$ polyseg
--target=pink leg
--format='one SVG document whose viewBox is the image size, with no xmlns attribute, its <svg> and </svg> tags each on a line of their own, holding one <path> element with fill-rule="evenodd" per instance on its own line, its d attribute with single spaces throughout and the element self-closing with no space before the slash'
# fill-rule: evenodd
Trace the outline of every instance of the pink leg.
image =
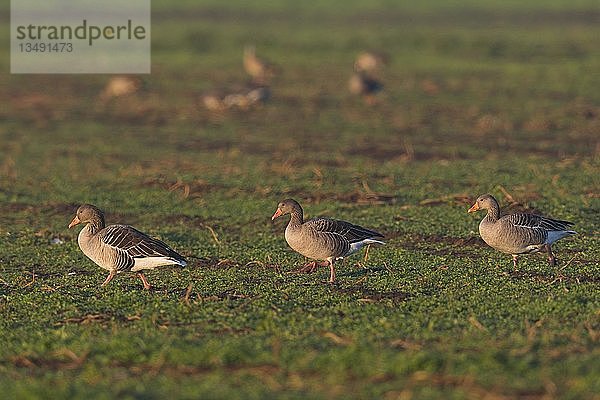
<svg viewBox="0 0 600 400">
<path fill-rule="evenodd" d="M 517 265 L 518 259 L 518 255 L 512 255 L 513 262 L 514 266 L 514 270 L 517 271 Z"/>
<path fill-rule="evenodd" d="M 551 245 L 547 243 L 546 248 L 548 255 L 548 261 L 551 266 L 556 266 L 556 259 L 553 254 L 551 249 Z"/>
<path fill-rule="evenodd" d="M 364 257 L 363 261 L 366 262 L 367 262 L 368 258 L 369 252 L 371 246 L 370 244 L 366 246 L 365 254 Z"/>
<path fill-rule="evenodd" d="M 111 270 L 109 274 L 105 280 L 101 285 L 103 287 L 107 285 L 114 277 L 116 275 L 116 271 L 115 270 Z"/>
<path fill-rule="evenodd" d="M 144 289 L 148 290 L 152 287 L 151 286 L 147 280 L 143 273 L 140 272 L 136 275 L 142 280 L 144 287 Z"/>
<path fill-rule="evenodd" d="M 318 261 L 313 261 L 294 271 L 296 273 L 312 273 L 316 271 L 319 266 L 324 267 L 329 265 L 327 261 L 317 262 Z"/>
<path fill-rule="evenodd" d="M 332 284 L 334 283 L 335 279 L 335 272 L 333 259 L 329 261 L 330 271 L 330 276 L 329 283 Z"/>
</svg>

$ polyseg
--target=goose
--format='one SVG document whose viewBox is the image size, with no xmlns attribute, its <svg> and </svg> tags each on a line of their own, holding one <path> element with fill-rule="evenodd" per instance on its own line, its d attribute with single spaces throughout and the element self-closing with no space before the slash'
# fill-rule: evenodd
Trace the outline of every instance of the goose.
<svg viewBox="0 0 600 400">
<path fill-rule="evenodd" d="M 334 262 L 353 254 L 366 245 L 375 243 L 386 244 L 375 238 L 383 238 L 382 234 L 345 221 L 320 217 L 304 221 L 302 208 L 298 202 L 292 199 L 286 199 L 279 203 L 276 210 L 271 219 L 274 220 L 283 215 L 290 214 L 291 217 L 285 231 L 285 238 L 289 246 L 294 250 L 304 256 L 318 261 L 312 261 L 299 270 L 299 272 L 314 272 L 318 266 L 330 266 L 330 271 L 329 283 L 333 283 L 335 279 Z"/>
<path fill-rule="evenodd" d="M 551 245 L 558 240 L 578 233 L 568 228 L 574 223 L 566 221 L 553 219 L 534 214 L 518 213 L 501 216 L 498 202 L 491 194 L 485 194 L 478 197 L 476 201 L 468 211 L 470 213 L 480 210 L 487 210 L 487 214 L 479 224 L 479 231 L 482 238 L 489 246 L 501 252 L 512 255 L 515 271 L 519 255 L 533 253 L 546 249 L 548 256 L 548 261 L 552 266 L 556 266 L 556 260 L 552 252 Z"/>
<path fill-rule="evenodd" d="M 95 206 L 90 204 L 83 204 L 78 209 L 75 216 L 67 227 L 71 228 L 81 223 L 86 224 L 78 236 L 78 244 L 83 253 L 95 263 L 110 272 L 108 276 L 101 286 L 105 286 L 113 279 L 116 274 L 126 271 L 137 272 L 137 276 L 142 280 L 145 289 L 152 288 L 141 270 L 148 269 L 153 269 L 160 266 L 173 265 L 186 266 L 186 261 L 183 257 L 161 241 L 153 238 L 128 225 L 112 225 L 106 226 L 103 212 Z"/>
<path fill-rule="evenodd" d="M 255 46 L 247 46 L 244 48 L 243 59 L 243 65 L 245 70 L 252 78 L 253 82 L 262 85 L 266 84 L 269 80 L 275 76 L 277 68 L 271 63 L 256 56 Z"/>
<path fill-rule="evenodd" d="M 109 80 L 100 95 L 101 100 L 107 100 L 112 98 L 121 97 L 133 94 L 142 88 L 143 84 L 141 79 L 135 76 L 115 76 Z"/>
<path fill-rule="evenodd" d="M 259 85 L 254 82 L 241 88 L 237 87 L 228 91 L 228 93 L 224 90 L 213 90 L 205 93 L 201 99 L 203 104 L 208 111 L 219 112 L 231 109 L 239 109 L 246 110 L 253 106 L 259 106 L 266 103 L 270 99 L 271 92 L 268 86 Z"/>
</svg>

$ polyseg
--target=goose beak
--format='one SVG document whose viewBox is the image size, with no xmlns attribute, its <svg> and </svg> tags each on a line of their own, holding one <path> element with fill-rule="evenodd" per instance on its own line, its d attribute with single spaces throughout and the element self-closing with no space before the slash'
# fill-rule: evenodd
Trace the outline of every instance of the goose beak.
<svg viewBox="0 0 600 400">
<path fill-rule="evenodd" d="M 282 215 L 282 213 L 280 209 L 279 210 L 279 207 L 273 215 L 271 219 L 273 220 L 277 218 Z"/>
<path fill-rule="evenodd" d="M 71 228 L 76 225 L 80 223 L 81 222 L 77 216 L 75 216 L 68 226 L 68 228 Z"/>
<path fill-rule="evenodd" d="M 468 213 L 470 213 L 478 211 L 479 209 L 478 203 L 475 203 L 474 205 L 469 208 Z"/>
</svg>

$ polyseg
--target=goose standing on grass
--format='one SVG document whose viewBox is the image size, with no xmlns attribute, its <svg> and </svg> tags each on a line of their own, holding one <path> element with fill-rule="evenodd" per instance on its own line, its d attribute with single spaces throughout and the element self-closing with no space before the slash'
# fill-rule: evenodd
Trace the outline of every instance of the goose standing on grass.
<svg viewBox="0 0 600 400">
<path fill-rule="evenodd" d="M 285 239 L 292 249 L 306 257 L 316 260 L 324 260 L 320 262 L 313 261 L 302 268 L 297 272 L 314 272 L 318 266 L 330 266 L 330 271 L 329 283 L 333 283 L 335 279 L 334 262 L 352 254 L 366 245 L 374 243 L 386 244 L 374 238 L 383 238 L 382 234 L 345 221 L 326 218 L 315 218 L 307 221 L 303 221 L 303 210 L 299 203 L 292 199 L 286 199 L 278 204 L 277 211 L 272 215 L 272 220 L 289 213 L 291 217 L 285 231 Z"/>
<path fill-rule="evenodd" d="M 145 289 L 150 289 L 151 287 L 141 270 L 152 269 L 161 266 L 173 265 L 186 266 L 186 260 L 164 243 L 145 234 L 128 225 L 115 225 L 105 226 L 104 216 L 101 210 L 91 204 L 84 204 L 79 207 L 74 218 L 69 225 L 69 228 L 81 223 L 86 224 L 78 236 L 78 243 L 80 248 L 85 255 L 101 267 L 109 271 L 109 275 L 101 286 L 106 286 L 114 277 L 118 273 L 126 271 L 137 272 L 137 276 L 142 280 Z"/>
<path fill-rule="evenodd" d="M 564 237 L 576 234 L 576 232 L 568 229 L 574 223 L 566 221 L 557 220 L 533 214 L 519 213 L 501 216 L 497 200 L 489 194 L 485 194 L 478 197 L 476 201 L 468 211 L 470 213 L 483 209 L 487 210 L 487 214 L 480 223 L 479 230 L 481 237 L 488 245 L 501 252 L 512 255 L 515 271 L 517 267 L 518 255 L 538 252 L 545 249 L 547 252 L 550 265 L 556 265 L 556 261 L 551 248 L 552 243 Z"/>
</svg>

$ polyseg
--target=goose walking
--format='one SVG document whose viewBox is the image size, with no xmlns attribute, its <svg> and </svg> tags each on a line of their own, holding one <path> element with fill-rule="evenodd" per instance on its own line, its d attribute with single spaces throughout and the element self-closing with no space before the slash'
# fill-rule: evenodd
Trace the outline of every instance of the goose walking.
<svg viewBox="0 0 600 400">
<path fill-rule="evenodd" d="M 333 283 L 335 279 L 334 261 L 344 258 L 354 253 L 366 245 L 374 243 L 386 244 L 375 238 L 383 238 L 382 234 L 345 221 L 326 218 L 315 218 L 304 222 L 303 215 L 303 210 L 299 203 L 292 199 L 286 199 L 278 204 L 276 212 L 272 215 L 272 220 L 289 213 L 291 217 L 285 231 L 285 238 L 289 246 L 294 250 L 304 256 L 318 261 L 312 261 L 299 270 L 299 272 L 314 272 L 318 266 L 330 266 L 330 271 L 329 283 Z"/>
<path fill-rule="evenodd" d="M 162 266 L 173 265 L 186 266 L 186 260 L 162 241 L 155 239 L 127 225 L 113 225 L 105 226 L 105 222 L 103 212 L 95 206 L 88 204 L 84 204 L 79 207 L 74 218 L 69 224 L 69 228 L 82 223 L 86 224 L 78 236 L 78 244 L 84 254 L 99 266 L 109 271 L 109 275 L 101 286 L 105 286 L 113 279 L 116 274 L 126 271 L 137 272 L 137 276 L 142 280 L 145 289 L 152 288 L 141 270 L 152 269 Z"/>
<path fill-rule="evenodd" d="M 574 224 L 571 222 L 553 219 L 533 214 L 519 213 L 501 216 L 497 200 L 489 194 L 485 194 L 478 197 L 476 201 L 467 212 L 471 213 L 482 209 L 487 210 L 487 214 L 479 224 L 479 231 L 482 238 L 487 244 L 498 251 L 512 255 L 513 263 L 516 271 L 518 255 L 538 252 L 546 249 L 548 256 L 548 260 L 551 266 L 556 265 L 556 260 L 552 252 L 551 245 L 556 241 L 564 237 L 577 233 L 568 228 Z"/>
</svg>

